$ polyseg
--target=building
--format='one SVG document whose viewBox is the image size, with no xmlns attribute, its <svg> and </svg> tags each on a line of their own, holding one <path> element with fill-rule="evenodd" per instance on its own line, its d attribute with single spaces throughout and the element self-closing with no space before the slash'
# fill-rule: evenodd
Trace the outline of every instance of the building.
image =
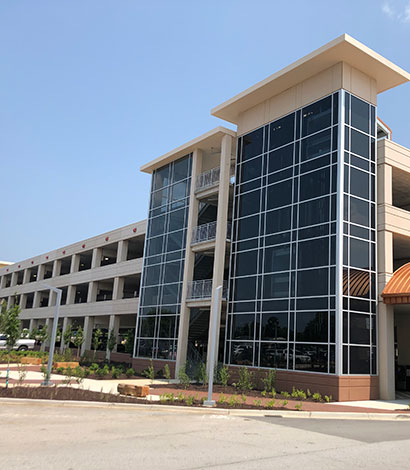
<svg viewBox="0 0 410 470">
<path fill-rule="evenodd" d="M 92 334 L 95 329 L 100 328 L 105 333 L 114 329 L 119 344 L 129 329 L 134 330 L 138 305 L 138 295 L 142 269 L 142 261 L 146 222 L 141 221 L 23 261 L 0 269 L 0 299 L 5 299 L 9 307 L 17 298 L 22 309 L 21 316 L 23 327 L 31 329 L 45 327 L 50 330 L 52 326 L 56 301 L 56 294 L 49 290 L 48 285 L 62 289 L 62 296 L 59 327 L 64 331 L 70 326 L 74 328 L 80 326 L 84 329 L 85 340 L 82 346 L 82 353 L 91 349 Z"/>
<path fill-rule="evenodd" d="M 2 261 L 0 261 L 0 268 L 7 266 L 9 266 L 13 264 L 12 262 Z"/>
<path fill-rule="evenodd" d="M 410 219 L 407 210 L 410 151 L 391 141 L 389 128 L 381 122 L 377 125 L 377 94 L 409 81 L 409 74 L 347 35 L 343 35 L 213 109 L 212 114 L 237 126 L 237 133 L 220 127 L 143 166 L 141 170 L 153 174 L 135 350 L 135 366 L 146 367 L 150 358 L 158 369 L 166 362 L 177 371 L 186 361 L 205 360 L 209 352 L 209 326 L 215 318 L 218 325 L 219 360 L 230 366 L 233 374 L 243 365 L 256 371 L 277 368 L 278 388 L 303 387 L 331 394 L 339 399 L 390 398 L 394 396 L 395 378 L 394 324 L 397 325 L 398 365 L 408 366 L 410 347 L 400 335 L 405 335 L 407 319 L 404 306 L 392 307 L 396 290 L 388 297 L 380 295 L 394 270 L 409 259 Z M 216 286 L 225 287 L 219 306 L 214 301 Z"/>
<path fill-rule="evenodd" d="M 261 375 L 271 368 L 277 369 L 277 389 L 297 387 L 333 395 L 338 400 L 394 398 L 396 387 L 410 390 L 407 371 L 410 367 L 410 345 L 406 339 L 410 326 L 407 312 L 410 299 L 410 192 L 410 150 L 393 142 L 390 129 L 377 116 L 377 94 L 410 81 L 409 74 L 349 36 L 345 34 L 211 110 L 213 115 L 236 125 L 236 132 L 221 126 L 144 165 L 141 170 L 153 175 L 147 224 L 139 222 L 137 233 L 131 234 L 131 226 L 71 246 L 17 265 L 0 269 L 0 296 L 11 300 L 18 289 L 25 321 L 51 318 L 54 298 L 41 287 L 48 263 L 53 285 L 66 287 L 66 303 L 62 309 L 65 325 L 75 316 L 83 318 L 89 349 L 93 328 L 96 324 L 114 325 L 117 318 L 136 319 L 133 367 L 142 371 L 152 360 L 156 371 L 168 364 L 175 375 L 182 366 L 208 360 L 212 324 L 217 324 L 218 360 L 229 366 L 233 377 L 242 365 Z M 139 303 L 124 298 L 121 279 L 135 275 L 132 290 L 140 283 Z M 130 236 L 139 240 L 139 257 L 125 261 L 125 247 Z M 110 266 L 100 266 L 105 247 L 118 242 L 108 257 L 117 261 Z M 89 271 L 79 272 L 82 253 L 89 250 Z M 98 303 L 100 292 L 111 292 L 112 298 Z M 77 291 L 88 303 L 76 306 Z M 64 258 L 72 264 L 61 274 Z M 222 285 L 222 299 L 215 296 L 218 287 Z M 38 267 L 31 287 L 32 266 Z M 75 287 L 88 282 L 88 291 Z M 142 266 L 142 240 L 146 238 Z"/>
</svg>

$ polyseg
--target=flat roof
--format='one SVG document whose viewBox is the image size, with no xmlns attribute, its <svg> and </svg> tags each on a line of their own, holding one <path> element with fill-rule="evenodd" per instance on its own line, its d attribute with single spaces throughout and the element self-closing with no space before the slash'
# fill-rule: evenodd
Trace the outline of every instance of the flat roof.
<svg viewBox="0 0 410 470">
<path fill-rule="evenodd" d="M 345 62 L 367 75 L 375 79 L 377 84 L 377 93 L 383 92 L 406 82 L 410 81 L 410 74 L 350 36 L 344 34 L 263 80 L 212 109 L 211 114 L 232 123 L 237 124 L 239 114 L 256 105 L 327 69 L 340 62 Z"/>
<path fill-rule="evenodd" d="M 157 158 L 148 163 L 141 166 L 140 170 L 147 173 L 151 173 L 156 169 L 161 167 L 167 164 L 192 152 L 197 148 L 212 147 L 219 146 L 221 137 L 227 134 L 236 137 L 236 132 L 223 126 L 219 126 L 192 140 Z"/>
</svg>

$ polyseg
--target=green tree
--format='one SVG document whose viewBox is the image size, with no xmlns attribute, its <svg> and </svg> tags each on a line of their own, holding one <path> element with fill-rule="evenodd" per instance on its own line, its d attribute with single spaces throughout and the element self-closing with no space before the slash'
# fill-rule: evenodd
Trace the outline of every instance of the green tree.
<svg viewBox="0 0 410 470">
<path fill-rule="evenodd" d="M 3 299 L 1 304 L 0 317 L 0 330 L 6 337 L 6 345 L 8 353 L 8 360 L 6 378 L 6 388 L 8 388 L 9 373 L 10 367 L 10 351 L 12 350 L 20 336 L 21 325 L 21 321 L 19 319 L 19 315 L 21 310 L 20 306 L 16 303 L 8 309 L 7 305 Z"/>
<path fill-rule="evenodd" d="M 68 348 L 73 334 L 72 327 L 70 324 L 66 329 L 63 334 L 63 339 L 64 349 Z"/>
<path fill-rule="evenodd" d="M 80 326 L 79 326 L 76 333 L 73 343 L 74 343 L 75 347 L 77 347 L 77 357 L 80 357 L 80 349 L 85 340 L 84 332 L 82 327 Z"/>
<path fill-rule="evenodd" d="M 111 354 L 117 344 L 117 336 L 114 329 L 111 329 L 109 333 L 107 344 L 107 348 L 109 352 L 108 360 L 109 359 L 110 359 Z"/>
<path fill-rule="evenodd" d="M 97 348 L 98 349 L 100 347 L 103 333 L 102 333 L 101 329 L 97 328 L 94 332 L 92 344 L 94 352 L 94 358 L 95 360 Z"/>
</svg>

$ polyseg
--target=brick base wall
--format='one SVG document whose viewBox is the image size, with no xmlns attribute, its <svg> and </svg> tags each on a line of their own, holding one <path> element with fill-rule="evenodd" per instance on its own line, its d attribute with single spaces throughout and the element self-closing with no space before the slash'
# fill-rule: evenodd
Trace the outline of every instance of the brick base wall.
<svg viewBox="0 0 410 470">
<path fill-rule="evenodd" d="M 152 361 L 154 368 L 156 377 L 159 371 L 165 372 L 164 371 L 165 364 L 168 364 L 171 374 L 171 378 L 173 378 L 175 374 L 175 362 L 171 361 L 153 359 Z M 137 372 L 141 372 L 147 369 L 150 365 L 150 359 L 132 358 L 132 368 Z"/>
<path fill-rule="evenodd" d="M 376 399 L 379 397 L 378 384 L 378 377 L 372 376 L 341 376 L 312 373 L 288 371 L 277 370 L 276 377 L 276 390 L 291 392 L 293 387 L 306 391 L 308 388 L 312 393 L 319 392 L 322 396 L 327 395 L 338 401 L 350 401 Z M 268 369 L 248 368 L 254 375 L 254 382 L 261 389 L 263 385 L 262 379 L 266 377 Z M 230 377 L 229 382 L 234 383 L 238 381 L 239 377 L 239 367 L 235 367 L 229 366 Z"/>
</svg>

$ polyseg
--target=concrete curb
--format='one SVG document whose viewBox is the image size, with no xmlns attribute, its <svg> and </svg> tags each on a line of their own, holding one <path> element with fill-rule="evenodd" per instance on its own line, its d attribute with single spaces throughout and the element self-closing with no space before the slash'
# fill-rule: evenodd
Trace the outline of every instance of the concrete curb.
<svg viewBox="0 0 410 470">
<path fill-rule="evenodd" d="M 330 419 L 353 420 L 387 420 L 391 421 L 402 420 L 410 420 L 410 414 L 389 413 L 337 412 L 303 411 L 281 410 L 276 411 L 262 410 L 251 410 L 206 408 L 169 405 L 124 403 L 113 403 L 67 400 L 31 399 L 9 398 L 0 398 L 0 404 L 19 405 L 34 405 L 43 406 L 87 408 L 116 408 L 125 410 L 146 411 L 184 413 L 188 413 L 208 415 L 216 415 L 242 417 L 295 418 Z"/>
</svg>

